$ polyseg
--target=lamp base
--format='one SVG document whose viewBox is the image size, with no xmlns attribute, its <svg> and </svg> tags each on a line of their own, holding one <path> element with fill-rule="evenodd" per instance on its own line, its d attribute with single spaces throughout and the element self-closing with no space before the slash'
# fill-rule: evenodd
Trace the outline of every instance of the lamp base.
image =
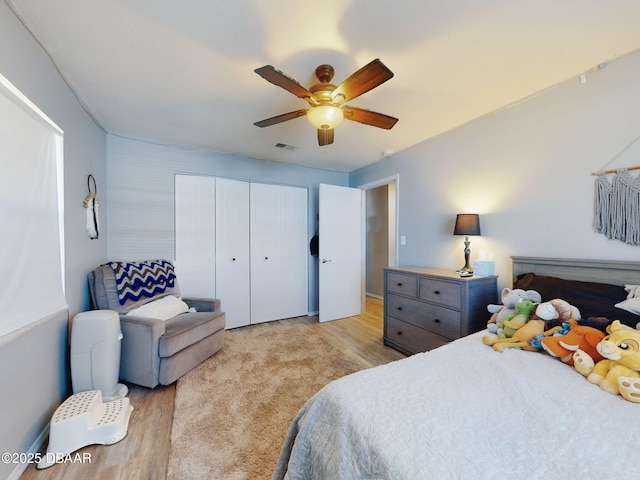
<svg viewBox="0 0 640 480">
<path fill-rule="evenodd" d="M 460 274 L 460 276 L 473 276 L 473 268 L 469 265 L 470 249 L 469 247 L 470 243 L 469 238 L 467 235 L 464 242 L 465 247 L 464 251 L 465 265 L 460 269 L 455 271 Z"/>
</svg>

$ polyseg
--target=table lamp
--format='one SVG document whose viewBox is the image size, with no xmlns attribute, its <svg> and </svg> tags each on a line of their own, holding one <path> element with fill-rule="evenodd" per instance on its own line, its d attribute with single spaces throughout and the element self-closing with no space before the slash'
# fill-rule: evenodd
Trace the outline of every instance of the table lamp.
<svg viewBox="0 0 640 480">
<path fill-rule="evenodd" d="M 479 218 L 479 214 L 457 214 L 453 235 L 465 235 L 465 239 L 464 243 L 465 247 L 464 252 L 465 260 L 465 264 L 461 269 L 457 270 L 458 273 L 470 275 L 473 274 L 473 270 L 469 264 L 470 249 L 469 247 L 470 243 L 469 238 L 470 235 L 481 235 L 480 229 Z"/>
</svg>

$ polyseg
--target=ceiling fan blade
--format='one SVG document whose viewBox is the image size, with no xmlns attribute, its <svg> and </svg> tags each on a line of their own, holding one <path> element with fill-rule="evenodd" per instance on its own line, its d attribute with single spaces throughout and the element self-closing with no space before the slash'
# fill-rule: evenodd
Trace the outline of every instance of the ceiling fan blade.
<svg viewBox="0 0 640 480">
<path fill-rule="evenodd" d="M 318 129 L 318 140 L 319 146 L 323 146 L 331 144 L 334 142 L 334 129 Z"/>
<path fill-rule="evenodd" d="M 299 110 L 283 114 L 273 117 L 256 122 L 253 124 L 259 127 L 266 127 L 280 123 L 300 117 L 306 115 L 306 109 Z"/>
<path fill-rule="evenodd" d="M 368 125 L 386 129 L 390 129 L 397 123 L 398 119 L 387 115 L 363 109 L 348 106 L 344 106 L 342 109 L 344 114 L 344 118 Z"/>
<path fill-rule="evenodd" d="M 332 99 L 339 103 L 348 101 L 361 95 L 385 82 L 395 75 L 378 59 L 371 62 L 360 69 L 353 74 L 338 86 L 332 93 Z"/>
<path fill-rule="evenodd" d="M 266 65 L 256 69 L 254 71 L 263 78 L 271 83 L 284 89 L 300 98 L 310 101 L 312 100 L 312 93 L 301 85 L 295 80 L 289 77 L 283 73 L 277 70 L 272 65 Z"/>
</svg>

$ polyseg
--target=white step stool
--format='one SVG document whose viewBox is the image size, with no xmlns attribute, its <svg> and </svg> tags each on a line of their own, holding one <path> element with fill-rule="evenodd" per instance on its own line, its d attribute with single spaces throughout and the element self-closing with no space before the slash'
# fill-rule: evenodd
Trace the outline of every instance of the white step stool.
<svg viewBox="0 0 640 480">
<path fill-rule="evenodd" d="M 133 409 L 128 398 L 120 398 L 106 403 L 102 402 L 102 394 L 100 390 L 92 390 L 75 394 L 70 397 L 57 408 L 50 423 L 49 443 L 47 453 L 37 465 L 37 469 L 43 469 L 55 464 L 55 458 L 63 458 L 67 455 L 87 445 L 96 444 L 111 445 L 123 439 L 127 435 L 129 418 Z"/>
</svg>

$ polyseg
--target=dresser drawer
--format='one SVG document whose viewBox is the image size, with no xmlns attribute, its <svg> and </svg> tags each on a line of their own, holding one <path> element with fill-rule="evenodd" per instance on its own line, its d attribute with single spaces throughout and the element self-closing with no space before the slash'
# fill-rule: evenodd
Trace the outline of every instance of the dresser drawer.
<svg viewBox="0 0 640 480">
<path fill-rule="evenodd" d="M 419 283 L 419 298 L 428 301 L 437 303 L 458 309 L 461 309 L 461 285 L 458 283 L 453 283 L 431 278 L 420 278 Z"/>
<path fill-rule="evenodd" d="M 455 339 L 459 337 L 461 333 L 461 317 L 459 311 L 424 302 L 416 299 L 407 298 L 392 294 L 387 294 L 386 299 L 386 314 L 413 325 L 420 328 L 451 339 Z"/>
<path fill-rule="evenodd" d="M 429 350 L 486 327 L 486 323 L 489 317 L 486 306 L 497 301 L 497 276 L 462 278 L 453 270 L 414 266 L 385 268 L 384 317 L 384 343 L 405 353 L 410 354 Z"/>
<path fill-rule="evenodd" d="M 386 323 L 385 340 L 394 344 L 393 347 L 398 347 L 406 353 L 411 354 L 427 351 L 443 345 L 449 342 L 450 340 L 428 331 L 424 330 L 413 325 L 391 317 L 386 317 Z"/>
<path fill-rule="evenodd" d="M 393 292 L 409 296 L 418 297 L 418 277 L 401 273 L 387 272 L 387 290 Z"/>
</svg>

